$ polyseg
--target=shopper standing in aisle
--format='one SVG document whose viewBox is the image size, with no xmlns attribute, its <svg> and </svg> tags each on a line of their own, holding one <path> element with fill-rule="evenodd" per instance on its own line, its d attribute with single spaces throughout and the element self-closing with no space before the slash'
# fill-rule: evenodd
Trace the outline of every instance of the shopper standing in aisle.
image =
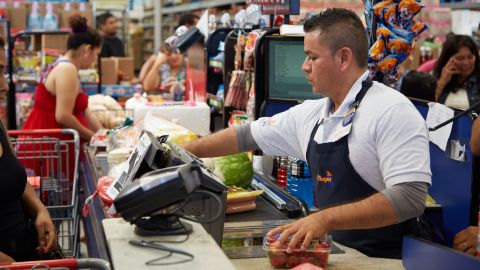
<svg viewBox="0 0 480 270">
<path fill-rule="evenodd" d="M 480 101 L 480 66 L 478 49 L 471 37 L 463 35 L 452 35 L 447 38 L 442 47 L 442 51 L 433 73 L 437 80 L 437 87 L 435 96 L 437 101 L 446 105 L 461 109 L 465 109 Z"/>
<path fill-rule="evenodd" d="M 401 259 L 402 237 L 409 234 L 422 235 L 417 219 L 424 212 L 427 189 L 431 182 L 428 135 L 424 120 L 410 101 L 400 93 L 382 84 L 368 80 L 367 66 L 368 42 L 362 22 L 355 13 L 346 9 L 331 8 L 323 11 L 305 22 L 304 50 L 306 55 L 302 68 L 315 93 L 328 98 L 309 101 L 269 118 L 262 118 L 247 125 L 229 128 L 186 145 L 186 149 L 201 157 L 226 155 L 241 151 L 260 149 L 267 155 L 276 156 L 290 155 L 307 161 L 314 175 L 316 204 L 321 210 L 295 222 L 275 229 L 268 234 L 279 234 L 279 245 L 292 236 L 287 252 L 291 252 L 298 242 L 304 250 L 311 241 L 322 237 L 327 233 L 331 233 L 335 241 L 358 250 L 369 256 Z"/>
<path fill-rule="evenodd" d="M 78 131 L 82 143 L 88 141 L 101 126 L 97 119 L 87 110 L 88 102 L 88 96 L 82 91 L 78 73 L 79 69 L 91 67 L 96 61 L 101 48 L 102 41 L 100 35 L 94 30 L 87 26 L 87 19 L 78 15 L 71 18 L 70 24 L 73 32 L 69 37 L 67 43 L 67 49 L 66 53 L 49 66 L 42 75 L 40 83 L 36 86 L 33 109 L 24 126 L 24 129 L 48 129 L 69 128 Z"/>
<path fill-rule="evenodd" d="M 123 41 L 117 36 L 118 26 L 117 18 L 109 12 L 102 14 L 97 17 L 98 28 L 102 36 L 103 44 L 99 57 L 103 58 L 104 57 L 126 57 Z"/>
<path fill-rule="evenodd" d="M 27 176 L 25 170 L 13 153 L 11 145 L 3 123 L 0 120 L 0 234 L 0 262 L 25 261 L 35 260 L 39 259 L 39 253 L 50 251 L 55 248 L 56 238 L 56 234 L 55 227 L 46 208 L 38 198 L 34 190 L 27 180 Z M 4 74 L 7 63 L 3 48 L 6 44 L 2 36 L 0 39 L 0 74 Z M 8 92 L 8 85 L 4 76 L 0 76 L 0 101 L 5 100 Z M 33 218 L 36 232 L 31 231 L 28 225 L 28 218 Z"/>
</svg>

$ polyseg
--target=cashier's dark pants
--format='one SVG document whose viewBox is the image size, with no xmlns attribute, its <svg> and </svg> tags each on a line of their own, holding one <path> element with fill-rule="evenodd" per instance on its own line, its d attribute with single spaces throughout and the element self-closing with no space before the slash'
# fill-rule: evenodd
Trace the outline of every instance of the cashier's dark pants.
<svg viewBox="0 0 480 270">
<path fill-rule="evenodd" d="M 312 175 L 316 176 L 315 187 L 315 195 L 317 207 L 321 209 L 362 200 L 378 192 L 362 179 L 362 178 L 354 169 L 349 159 L 348 134 L 334 142 L 318 144 L 313 140 L 320 124 L 317 124 L 311 134 L 307 154 L 308 163 L 312 171 Z M 402 240 L 405 235 L 412 235 L 423 236 L 423 232 L 418 223 L 417 219 L 412 219 L 401 223 L 376 229 L 349 230 L 335 231 L 331 232 L 334 240 L 344 245 L 355 249 L 369 256 L 387 258 L 401 258 Z M 352 114 L 347 124 L 351 123 L 355 112 L 365 94 L 372 85 L 372 81 L 363 81 L 362 88 L 352 105 L 357 107 L 350 110 Z"/>
</svg>

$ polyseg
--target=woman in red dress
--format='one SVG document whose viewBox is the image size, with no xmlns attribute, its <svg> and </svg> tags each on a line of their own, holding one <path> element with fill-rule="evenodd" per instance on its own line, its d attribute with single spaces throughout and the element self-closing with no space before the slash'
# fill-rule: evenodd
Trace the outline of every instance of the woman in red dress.
<svg viewBox="0 0 480 270">
<path fill-rule="evenodd" d="M 101 126 L 98 121 L 87 111 L 88 101 L 87 95 L 82 91 L 78 74 L 78 70 L 91 67 L 96 61 L 101 48 L 101 36 L 94 30 L 87 26 L 87 19 L 78 15 L 71 18 L 70 23 L 73 32 L 70 36 L 68 40 L 66 53 L 51 65 L 50 65 L 42 76 L 41 80 L 36 89 L 33 109 L 24 126 L 24 129 L 48 129 L 69 128 L 78 131 L 81 139 L 89 141 L 92 136 Z"/>
<path fill-rule="evenodd" d="M 97 119 L 87 110 L 88 104 L 88 97 L 82 90 L 77 70 L 91 67 L 96 61 L 101 48 L 102 39 L 98 33 L 87 25 L 87 18 L 76 15 L 69 20 L 73 32 L 69 37 L 67 43 L 67 50 L 64 55 L 48 67 L 42 75 L 40 83 L 36 86 L 33 109 L 24 125 L 23 129 L 73 129 L 79 132 L 81 146 L 82 144 L 89 141 L 94 134 L 101 126 Z M 76 171 L 73 147 L 69 147 L 68 153 L 63 158 L 60 175 L 52 175 L 52 170 L 58 173 L 57 161 L 48 161 L 41 164 L 25 157 L 23 164 L 25 168 L 30 169 L 37 175 L 48 175 L 60 179 L 68 178 L 71 182 Z M 19 158 L 21 152 L 27 154 L 32 151 L 44 153 L 53 149 L 55 145 L 38 144 L 34 145 L 20 145 Z M 58 135 L 59 140 L 73 140 L 68 135 Z"/>
</svg>

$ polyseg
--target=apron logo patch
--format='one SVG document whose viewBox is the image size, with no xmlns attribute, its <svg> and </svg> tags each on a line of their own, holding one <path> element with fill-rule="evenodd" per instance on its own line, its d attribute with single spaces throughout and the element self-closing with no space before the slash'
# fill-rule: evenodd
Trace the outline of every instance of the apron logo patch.
<svg viewBox="0 0 480 270">
<path fill-rule="evenodd" d="M 321 182 L 328 183 L 332 182 L 333 174 L 328 170 L 327 169 L 326 176 L 317 175 L 317 181 Z"/>
</svg>

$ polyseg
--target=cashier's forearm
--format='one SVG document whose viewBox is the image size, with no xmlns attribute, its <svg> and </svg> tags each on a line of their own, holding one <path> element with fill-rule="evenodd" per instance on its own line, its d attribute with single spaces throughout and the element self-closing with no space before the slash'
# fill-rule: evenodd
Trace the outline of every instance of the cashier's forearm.
<svg viewBox="0 0 480 270">
<path fill-rule="evenodd" d="M 199 157 L 213 157 L 229 155 L 234 154 L 240 152 L 237 145 L 236 132 L 236 127 L 231 127 L 226 129 L 225 129 L 187 144 L 181 145 L 187 150 Z"/>
<path fill-rule="evenodd" d="M 381 193 L 377 193 L 363 200 L 352 203 L 329 208 L 316 213 L 319 219 L 326 220 L 327 222 L 327 227 L 328 231 L 335 230 L 360 229 L 364 229 L 382 227 L 397 223 L 396 214 L 393 208 L 385 196 Z"/>
</svg>

